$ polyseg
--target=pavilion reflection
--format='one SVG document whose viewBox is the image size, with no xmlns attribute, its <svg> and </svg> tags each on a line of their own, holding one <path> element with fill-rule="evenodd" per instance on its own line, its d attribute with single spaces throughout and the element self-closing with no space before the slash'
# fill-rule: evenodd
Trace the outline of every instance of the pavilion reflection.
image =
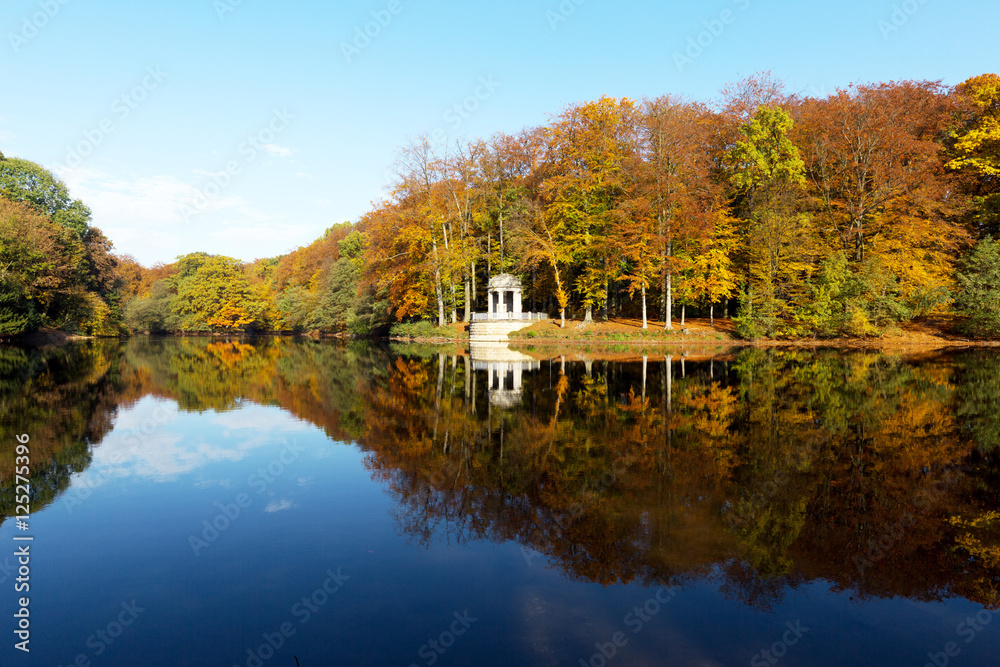
<svg viewBox="0 0 1000 667">
<path fill-rule="evenodd" d="M 512 350 L 505 343 L 483 343 L 473 342 L 470 347 L 470 355 L 474 371 L 486 371 L 488 379 L 488 391 L 491 405 L 503 408 L 513 408 L 520 404 L 523 396 L 524 373 L 540 370 L 541 362 L 525 354 Z"/>
</svg>

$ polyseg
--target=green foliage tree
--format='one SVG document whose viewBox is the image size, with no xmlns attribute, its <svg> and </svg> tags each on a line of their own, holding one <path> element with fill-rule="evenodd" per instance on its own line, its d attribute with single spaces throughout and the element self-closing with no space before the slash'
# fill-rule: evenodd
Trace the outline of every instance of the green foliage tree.
<svg viewBox="0 0 1000 667">
<path fill-rule="evenodd" d="M 123 291 L 126 287 L 109 239 L 99 229 L 90 226 L 91 212 L 81 201 L 72 199 L 64 183 L 40 165 L 20 158 L 7 158 L 0 154 L 0 184 L 2 253 L 10 256 L 2 268 L 3 295 L 0 300 L 7 333 L 26 332 L 44 325 L 95 335 L 116 335 L 121 333 Z"/>
<path fill-rule="evenodd" d="M 22 287 L 11 276 L 5 276 L 0 282 L 0 337 L 16 336 L 37 329 L 41 323 L 41 317 L 36 311 L 34 305 L 26 296 Z"/>
<path fill-rule="evenodd" d="M 788 113 L 780 108 L 761 106 L 752 119 L 742 126 L 739 139 L 727 154 L 729 181 L 735 196 L 735 208 L 744 222 L 742 255 L 746 278 L 740 315 L 737 319 L 744 335 L 752 337 L 777 335 L 788 315 L 802 277 L 809 269 L 804 256 L 807 220 L 797 209 L 801 190 L 805 183 L 805 165 L 789 135 L 794 123 Z"/>
<path fill-rule="evenodd" d="M 50 217 L 58 224 L 71 230 L 79 236 L 83 236 L 90 224 L 92 212 L 81 201 L 72 199 L 65 184 L 48 170 L 33 162 L 17 158 L 1 158 L 0 163 L 0 195 L 10 200 L 27 203 L 41 213 Z"/>
<path fill-rule="evenodd" d="M 280 325 L 282 329 L 298 333 L 311 329 L 315 318 L 317 307 L 317 297 L 308 288 L 301 286 L 294 286 L 285 290 L 276 300 L 277 309 L 282 313 Z"/>
<path fill-rule="evenodd" d="M 171 280 L 161 280 L 154 284 L 149 295 L 131 300 L 125 310 L 125 323 L 131 330 L 155 333 L 167 332 L 171 329 L 175 319 L 172 309 L 173 301 L 176 295 L 171 286 Z"/>
<path fill-rule="evenodd" d="M 361 335 L 365 335 L 370 332 L 371 322 L 361 319 L 359 312 L 365 310 L 364 305 L 366 299 L 359 294 L 363 268 L 363 260 L 365 249 L 365 236 L 356 230 L 339 242 L 340 257 L 331 268 L 325 289 L 319 298 L 319 305 L 315 320 L 316 325 L 325 330 L 338 332 L 349 331 Z"/>
<path fill-rule="evenodd" d="M 962 328 L 969 335 L 980 337 L 1000 336 L 1000 246 L 988 237 L 976 245 L 971 254 L 962 261 L 957 275 L 958 293 L 955 302 L 957 312 L 965 318 Z"/>
</svg>

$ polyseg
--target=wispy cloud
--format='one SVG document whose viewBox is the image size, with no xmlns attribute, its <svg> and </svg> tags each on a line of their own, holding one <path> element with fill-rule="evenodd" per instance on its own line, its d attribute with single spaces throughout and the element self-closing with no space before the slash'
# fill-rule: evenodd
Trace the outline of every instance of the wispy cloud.
<svg viewBox="0 0 1000 667">
<path fill-rule="evenodd" d="M 294 152 L 294 150 L 289 148 L 283 147 L 276 144 L 264 144 L 263 147 L 266 152 L 271 155 L 285 158 L 290 157 Z"/>
<path fill-rule="evenodd" d="M 76 168 L 62 167 L 56 169 L 58 175 L 66 182 L 74 196 L 86 202 L 94 212 L 97 219 L 144 221 L 151 223 L 166 224 L 180 222 L 179 206 L 197 193 L 197 188 L 171 175 L 142 176 L 131 178 L 113 175 L 95 168 L 83 167 Z M 238 198 L 220 198 L 216 206 L 224 208 L 235 206 L 243 201 Z"/>
<path fill-rule="evenodd" d="M 63 167 L 55 171 L 69 186 L 73 196 L 87 203 L 93 211 L 95 224 L 113 239 L 117 250 L 135 255 L 140 262 L 169 261 L 175 256 L 198 250 L 220 253 L 250 259 L 287 250 L 317 235 L 317 231 L 301 223 L 289 223 L 284 213 L 273 214 L 258 208 L 242 196 L 233 193 L 221 194 L 208 200 L 197 224 L 185 219 L 181 209 L 201 194 L 196 185 L 173 175 L 161 174 L 135 176 L 114 174 L 91 167 L 83 166 L 75 168 Z M 274 248 L 275 239 L 288 240 L 288 248 Z M 191 172 L 197 179 L 206 179 L 206 172 Z"/>
<path fill-rule="evenodd" d="M 268 513 L 275 513 L 287 510 L 293 508 L 294 506 L 290 500 L 284 499 L 278 501 L 273 501 L 267 505 L 264 511 Z"/>
</svg>

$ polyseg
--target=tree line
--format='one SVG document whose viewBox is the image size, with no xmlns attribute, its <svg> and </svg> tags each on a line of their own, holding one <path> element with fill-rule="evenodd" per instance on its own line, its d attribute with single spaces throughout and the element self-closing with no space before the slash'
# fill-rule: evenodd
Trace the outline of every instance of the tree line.
<svg viewBox="0 0 1000 667">
<path fill-rule="evenodd" d="M 510 271 L 524 278 L 528 300 L 565 321 L 567 314 L 636 317 L 648 328 L 651 308 L 668 330 L 692 308 L 713 320 L 717 310 L 732 314 L 743 337 L 875 335 L 915 317 L 958 311 L 971 334 L 1000 334 L 997 246 L 991 241 L 1000 221 L 1000 76 L 977 76 L 952 89 L 926 80 L 854 85 L 821 99 L 790 94 L 769 74 L 759 74 L 723 89 L 721 101 L 710 105 L 669 96 L 639 102 L 608 97 L 570 106 L 547 123 L 515 134 L 455 144 L 442 152 L 426 137 L 401 150 L 396 186 L 361 222 L 367 238 L 364 275 L 367 286 L 396 318 L 434 318 L 439 325 L 464 319 L 484 301 L 482 286 L 491 274 Z"/>
<path fill-rule="evenodd" d="M 331 226 L 318 241 L 283 256 L 247 262 L 196 252 L 146 270 L 130 258 L 113 255 L 110 242 L 90 222 L 90 211 L 47 171 L 23 160 L 0 159 L 4 261 L 0 278 L 0 336 L 45 324 L 99 335 L 130 331 L 253 331 L 381 333 L 397 322 L 459 323 L 486 306 L 485 284 L 496 273 L 515 273 L 525 285 L 525 308 L 547 312 L 565 326 L 568 317 L 631 318 L 670 330 L 692 314 L 733 316 L 738 334 L 746 338 L 876 336 L 920 316 L 954 316 L 968 335 L 1000 337 L 1000 250 L 993 239 L 1000 226 L 1000 76 L 987 73 L 950 88 L 938 82 L 912 81 L 854 85 L 821 98 L 787 93 L 783 83 L 764 72 L 725 87 L 717 101 L 704 103 L 667 96 L 639 101 L 606 97 L 569 106 L 542 126 L 441 146 L 425 135 L 399 150 L 392 189 L 357 222 Z"/>
</svg>

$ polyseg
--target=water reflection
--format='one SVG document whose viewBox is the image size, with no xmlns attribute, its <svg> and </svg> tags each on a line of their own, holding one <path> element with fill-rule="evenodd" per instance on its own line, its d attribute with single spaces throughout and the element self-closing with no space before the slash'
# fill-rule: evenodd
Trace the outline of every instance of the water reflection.
<svg viewBox="0 0 1000 667">
<path fill-rule="evenodd" d="M 226 412 L 249 403 L 280 407 L 295 417 L 282 430 L 313 423 L 334 439 L 356 442 L 366 453 L 366 466 L 392 493 L 398 525 L 417 544 L 440 539 L 512 541 L 520 545 L 528 563 L 547 562 L 580 581 L 669 585 L 692 580 L 714 580 L 727 595 L 757 609 L 769 609 L 795 588 L 819 580 L 861 598 L 899 596 L 928 601 L 958 596 L 995 609 L 1000 601 L 1000 507 L 997 457 L 1000 434 L 1000 360 L 985 350 L 903 356 L 869 352 L 749 350 L 706 353 L 621 352 L 606 360 L 589 353 L 512 352 L 505 349 L 384 348 L 287 340 L 137 339 L 126 342 L 90 342 L 54 351 L 0 350 L 2 417 L 0 423 L 0 499 L 4 516 L 13 514 L 12 434 L 32 432 L 34 511 L 58 499 L 74 473 L 166 479 L 218 460 L 237 460 L 254 445 L 252 412 Z M 142 433 L 143 423 L 119 424 L 121 439 L 106 438 L 119 408 L 141 402 L 147 419 L 171 421 L 180 414 L 213 410 L 220 425 L 249 434 L 223 447 L 182 444 L 162 428 L 136 448 L 128 433 Z"/>
<path fill-rule="evenodd" d="M 524 373 L 538 370 L 541 365 L 539 361 L 525 354 L 512 350 L 507 344 L 474 342 L 470 346 L 470 354 L 474 371 L 486 371 L 491 405 L 504 408 L 513 408 L 521 403 Z M 440 364 L 445 363 L 443 354 L 440 358 Z"/>
</svg>

